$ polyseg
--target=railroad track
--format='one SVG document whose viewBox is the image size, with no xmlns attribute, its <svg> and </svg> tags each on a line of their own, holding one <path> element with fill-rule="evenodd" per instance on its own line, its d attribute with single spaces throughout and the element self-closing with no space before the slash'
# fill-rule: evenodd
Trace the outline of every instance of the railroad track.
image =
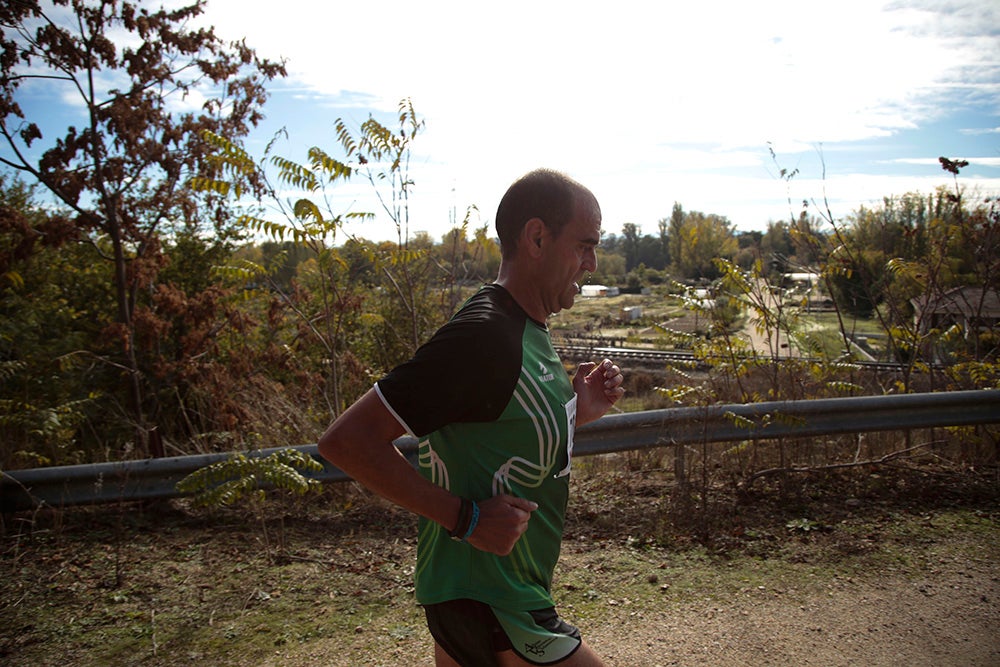
<svg viewBox="0 0 1000 667">
<path fill-rule="evenodd" d="M 622 361 L 645 365 L 656 365 L 663 366 L 674 363 L 702 370 L 708 369 L 711 365 L 697 358 L 692 352 L 674 350 L 670 351 L 638 348 L 627 348 L 612 346 L 598 346 L 567 344 L 554 344 L 556 350 L 563 358 L 578 359 L 590 359 L 607 357 L 617 361 Z M 860 368 L 874 372 L 902 373 L 909 367 L 904 364 L 885 362 L 854 361 L 850 363 Z M 813 362 L 820 363 L 820 359 L 800 357 L 782 357 L 772 360 L 777 363 L 794 359 L 805 362 Z M 761 359 L 767 360 L 766 356 L 762 355 Z M 909 370 L 919 370 L 916 366 Z"/>
</svg>

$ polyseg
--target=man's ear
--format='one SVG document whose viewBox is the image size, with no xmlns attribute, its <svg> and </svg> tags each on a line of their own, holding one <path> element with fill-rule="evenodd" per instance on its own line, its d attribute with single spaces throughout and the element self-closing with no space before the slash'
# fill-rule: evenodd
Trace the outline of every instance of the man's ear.
<svg viewBox="0 0 1000 667">
<path fill-rule="evenodd" d="M 546 235 L 546 229 L 544 221 L 537 217 L 531 219 L 526 222 L 522 230 L 521 238 L 522 246 L 526 252 L 532 256 L 536 256 L 540 255 L 543 242 Z"/>
</svg>

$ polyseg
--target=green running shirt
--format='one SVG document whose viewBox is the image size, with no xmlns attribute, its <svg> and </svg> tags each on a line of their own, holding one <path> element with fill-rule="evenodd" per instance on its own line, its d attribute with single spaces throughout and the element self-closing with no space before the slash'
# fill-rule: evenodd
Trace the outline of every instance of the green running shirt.
<svg viewBox="0 0 1000 667">
<path fill-rule="evenodd" d="M 420 439 L 419 472 L 426 478 L 460 496 L 480 500 L 502 493 L 526 498 L 539 504 L 525 532 L 510 555 L 501 558 L 450 538 L 443 526 L 421 518 L 420 522 L 415 593 L 420 604 L 432 604 L 466 597 L 509 610 L 531 610 L 554 606 L 550 593 L 553 570 L 558 559 L 568 496 L 569 469 L 576 415 L 576 399 L 570 379 L 554 350 L 546 326 L 530 318 L 503 287 L 486 284 L 409 361 L 397 367 L 375 385 L 380 397 L 408 432 Z"/>
</svg>

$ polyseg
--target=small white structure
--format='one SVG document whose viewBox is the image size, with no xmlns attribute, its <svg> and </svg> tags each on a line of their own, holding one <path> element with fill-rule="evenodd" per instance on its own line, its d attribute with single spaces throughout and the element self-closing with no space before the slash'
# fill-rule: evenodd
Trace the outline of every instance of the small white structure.
<svg viewBox="0 0 1000 667">
<path fill-rule="evenodd" d="M 619 287 L 610 287 L 603 285 L 583 285 L 581 288 L 581 295 L 584 297 L 604 297 L 617 296 L 619 293 Z"/>
<path fill-rule="evenodd" d="M 643 311 L 642 306 L 633 306 L 631 307 L 625 307 L 621 309 L 621 314 L 620 319 L 623 323 L 627 323 L 637 321 L 642 317 Z"/>
<path fill-rule="evenodd" d="M 794 285 L 807 287 L 811 289 L 817 286 L 820 281 L 820 274 L 809 272 L 796 272 L 792 273 L 786 273 L 782 274 L 782 282 L 783 286 Z"/>
</svg>

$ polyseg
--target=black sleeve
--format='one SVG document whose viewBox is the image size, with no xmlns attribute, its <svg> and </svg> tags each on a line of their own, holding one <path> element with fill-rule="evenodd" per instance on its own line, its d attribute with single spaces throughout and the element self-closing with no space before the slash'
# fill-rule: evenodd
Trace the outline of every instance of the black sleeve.
<svg viewBox="0 0 1000 667">
<path fill-rule="evenodd" d="M 412 434 L 420 438 L 452 422 L 487 422 L 496 420 L 503 412 L 515 388 L 520 372 L 523 323 L 512 322 L 509 317 L 500 317 L 488 306 L 464 310 L 442 328 L 406 362 L 394 369 L 377 384 L 383 399 Z"/>
</svg>

